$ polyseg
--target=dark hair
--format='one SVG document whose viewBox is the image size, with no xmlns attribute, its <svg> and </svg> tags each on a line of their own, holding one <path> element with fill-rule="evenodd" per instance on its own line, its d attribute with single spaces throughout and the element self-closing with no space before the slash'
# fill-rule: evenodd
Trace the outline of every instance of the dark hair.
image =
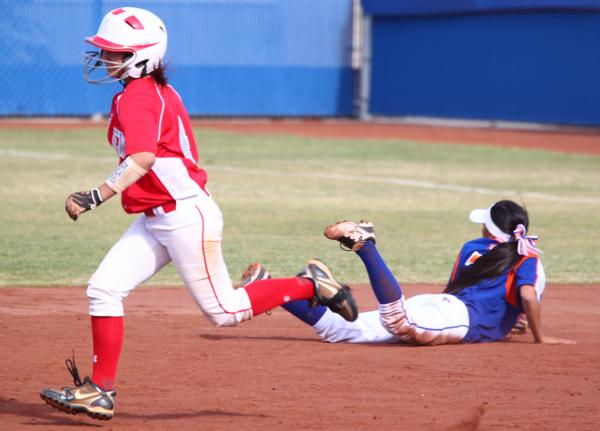
<svg viewBox="0 0 600 431">
<path fill-rule="evenodd" d="M 516 265 L 519 261 L 521 257 L 518 253 L 517 246 L 518 245 L 514 238 L 513 231 L 519 224 L 523 224 L 527 230 L 529 223 L 528 215 L 526 209 L 509 200 L 503 200 L 494 204 L 490 211 L 492 221 L 504 232 L 511 235 L 511 240 L 499 244 L 490 251 L 476 260 L 472 265 L 460 268 L 455 279 L 449 282 L 444 292 L 452 294 L 456 293 L 469 286 L 476 284 L 482 280 L 496 277 L 505 273 Z"/>
<path fill-rule="evenodd" d="M 154 70 L 150 73 L 156 83 L 163 87 L 168 85 L 168 80 L 166 74 L 166 65 L 165 65 L 161 62 L 159 66 Z"/>
</svg>

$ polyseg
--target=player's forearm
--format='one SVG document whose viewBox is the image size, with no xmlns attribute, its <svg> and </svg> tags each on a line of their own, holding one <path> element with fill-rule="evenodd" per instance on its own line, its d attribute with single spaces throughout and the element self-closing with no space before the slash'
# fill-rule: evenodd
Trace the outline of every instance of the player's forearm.
<svg viewBox="0 0 600 431">
<path fill-rule="evenodd" d="M 117 193 L 109 187 L 106 183 L 102 183 L 102 184 L 98 186 L 98 189 L 103 202 L 115 196 Z"/>
<path fill-rule="evenodd" d="M 140 174 L 140 178 L 151 169 L 155 161 L 155 154 L 148 152 L 141 152 L 130 155 L 131 160 L 137 165 Z M 97 187 L 98 188 L 103 202 L 111 198 L 117 194 L 117 191 L 112 188 L 106 182 Z"/>
<path fill-rule="evenodd" d="M 153 165 L 155 160 L 155 154 L 148 152 L 140 152 L 128 156 L 106 180 L 104 183 L 116 193 L 120 193 L 146 175 Z"/>
<path fill-rule="evenodd" d="M 71 219 L 75 221 L 84 212 L 95 209 L 105 201 L 120 193 L 147 174 L 152 167 L 155 161 L 155 154 L 148 152 L 140 152 L 132 155 L 126 158 L 106 180 L 104 183 L 88 191 L 83 191 L 74 193 L 68 197 L 65 203 L 65 209 Z"/>
<path fill-rule="evenodd" d="M 529 326 L 533 335 L 535 342 L 539 343 L 543 341 L 543 335 L 541 317 L 541 305 L 537 297 L 535 290 L 532 286 L 521 286 L 521 294 L 522 300 Z"/>
</svg>

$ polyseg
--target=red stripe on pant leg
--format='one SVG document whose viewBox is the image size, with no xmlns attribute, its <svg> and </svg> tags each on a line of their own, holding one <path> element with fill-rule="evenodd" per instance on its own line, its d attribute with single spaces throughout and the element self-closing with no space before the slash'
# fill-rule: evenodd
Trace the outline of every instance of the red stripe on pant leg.
<svg viewBox="0 0 600 431">
<path fill-rule="evenodd" d="M 303 299 L 311 299 L 314 295 L 314 285 L 311 279 L 296 277 L 295 278 L 277 279 L 259 280 L 252 283 L 244 288 L 249 296 L 254 317 L 255 316 L 265 312 L 288 302 Z"/>
<path fill-rule="evenodd" d="M 235 311 L 230 311 L 225 309 L 220 300 L 214 287 L 212 279 L 210 276 L 210 272 L 208 268 L 205 249 L 204 246 L 205 241 L 204 240 L 204 234 L 205 228 L 204 221 L 204 217 L 200 209 L 196 205 L 196 208 L 201 218 L 202 226 L 202 250 L 203 262 L 206 272 L 208 280 L 212 290 L 214 296 L 219 306 L 224 313 L 229 314 L 236 314 L 236 313 L 248 311 L 250 309 L 243 309 Z"/>
<path fill-rule="evenodd" d="M 93 352 L 94 356 L 92 381 L 105 390 L 112 390 L 114 386 L 118 363 L 122 345 L 124 329 L 123 321 L 123 317 L 103 317 L 91 316 L 91 320 L 93 340 Z"/>
</svg>

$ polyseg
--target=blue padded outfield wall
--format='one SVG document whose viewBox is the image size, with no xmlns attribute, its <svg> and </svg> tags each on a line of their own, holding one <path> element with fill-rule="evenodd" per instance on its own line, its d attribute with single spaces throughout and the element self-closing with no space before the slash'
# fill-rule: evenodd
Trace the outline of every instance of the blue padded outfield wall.
<svg viewBox="0 0 600 431">
<path fill-rule="evenodd" d="M 169 35 L 167 58 L 170 81 L 182 96 L 191 115 L 210 116 L 346 116 L 352 114 L 354 82 L 351 64 L 352 20 L 352 0 L 156 0 L 152 1 L 48 0 L 0 0 L 0 98 L 0 115 L 86 115 L 109 112 L 111 96 L 119 90 L 119 84 L 99 86 L 86 83 L 83 78 L 82 52 L 91 47 L 83 43 L 83 37 L 94 34 L 104 14 L 117 7 L 130 6 L 146 8 L 160 16 L 166 24 Z"/>
<path fill-rule="evenodd" d="M 600 126 L 600 2 L 588 0 L 396 0 L 362 0 L 363 10 L 371 17 L 372 35 L 372 49 L 369 114 L 383 116 L 413 116 L 587 125 Z"/>
</svg>

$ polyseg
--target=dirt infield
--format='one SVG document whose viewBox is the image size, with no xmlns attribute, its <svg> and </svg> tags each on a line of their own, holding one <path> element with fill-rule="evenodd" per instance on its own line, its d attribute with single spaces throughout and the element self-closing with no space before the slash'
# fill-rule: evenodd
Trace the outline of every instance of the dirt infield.
<svg viewBox="0 0 600 431">
<path fill-rule="evenodd" d="M 426 142 L 435 142 L 457 144 L 477 144 L 541 149 L 560 152 L 568 152 L 584 154 L 600 154 L 600 129 L 581 129 L 545 131 L 486 128 L 411 125 L 388 122 L 364 122 L 353 120 L 309 120 L 305 119 L 291 120 L 247 119 L 238 120 L 194 119 L 193 124 L 197 127 L 246 134 L 278 134 L 327 138 L 403 139 Z M 105 129 L 106 121 L 94 122 L 78 119 L 0 119 L 0 128 L 53 129 L 100 127 Z"/>
<path fill-rule="evenodd" d="M 63 362 L 74 348 L 82 374 L 90 372 L 91 340 L 84 288 L 0 288 L 0 319 L 2 340 L 0 406 L 2 430 L 46 430 L 100 428 L 115 430 L 262 430 L 266 429 L 383 430 L 600 430 L 600 374 L 597 367 L 600 362 L 600 287 L 587 286 L 549 286 L 545 297 L 543 318 L 549 334 L 577 339 L 577 346 L 531 345 L 529 336 L 515 336 L 512 341 L 491 344 L 418 347 L 379 345 L 324 344 L 317 340 L 312 330 L 279 308 L 270 316 L 260 316 L 235 328 L 213 328 L 195 307 L 184 288 L 138 288 L 126 302 L 125 339 L 118 379 L 117 415 L 111 422 L 98 422 L 84 416 L 71 416 L 51 409 L 38 398 L 40 388 L 71 384 Z M 357 286 L 354 290 L 363 310 L 372 309 L 376 303 L 368 286 Z M 408 295 L 439 290 L 439 286 L 404 286 Z"/>
</svg>

